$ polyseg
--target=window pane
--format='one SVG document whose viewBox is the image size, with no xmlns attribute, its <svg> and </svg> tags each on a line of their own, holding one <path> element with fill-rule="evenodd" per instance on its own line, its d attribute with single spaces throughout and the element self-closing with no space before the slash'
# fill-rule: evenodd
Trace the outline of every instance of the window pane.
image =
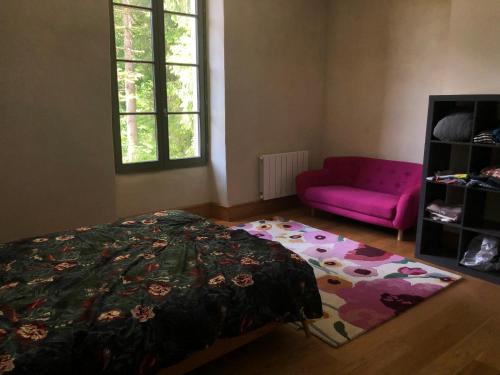
<svg viewBox="0 0 500 375">
<path fill-rule="evenodd" d="M 120 117 L 120 130 L 121 136 L 122 158 L 122 163 L 132 163 L 152 161 L 158 160 L 157 145 L 156 124 L 155 115 L 124 115 Z"/>
<path fill-rule="evenodd" d="M 199 133 L 199 116 L 196 114 L 176 114 L 174 115 L 168 115 L 169 148 L 169 153 L 170 159 L 180 159 L 198 157 L 200 156 Z"/>
<path fill-rule="evenodd" d="M 197 50 L 196 21 L 195 17 L 175 15 L 166 13 L 165 16 L 165 30 L 166 52 L 166 61 L 172 63 L 188 63 L 195 64 L 197 61 Z"/>
<path fill-rule="evenodd" d="M 198 99 L 198 67 L 172 65 L 167 65 L 167 96 L 168 112 L 194 112 L 199 110 Z"/>
<path fill-rule="evenodd" d="M 137 112 L 155 112 L 154 86 L 154 81 L 153 64 L 141 63 L 117 62 L 117 71 L 119 95 L 120 112 L 134 113 Z"/>
<path fill-rule="evenodd" d="M 116 55 L 117 59 L 136 60 L 141 60 L 152 61 L 153 57 L 152 48 L 151 17 L 151 11 L 131 8 L 120 6 L 114 6 L 114 17 L 115 33 Z"/>
<path fill-rule="evenodd" d="M 196 13 L 196 0 L 164 0 L 164 9 L 168 11 L 175 12 L 194 14 Z"/>
<path fill-rule="evenodd" d="M 117 3 L 118 3 L 126 5 L 130 5 L 146 7 L 151 8 L 151 0 L 115 0 L 112 2 Z"/>
</svg>

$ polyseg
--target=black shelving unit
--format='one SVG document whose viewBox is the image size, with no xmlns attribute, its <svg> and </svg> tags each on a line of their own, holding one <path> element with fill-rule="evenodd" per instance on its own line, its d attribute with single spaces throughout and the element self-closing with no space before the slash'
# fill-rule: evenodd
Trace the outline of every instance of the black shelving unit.
<svg viewBox="0 0 500 375">
<path fill-rule="evenodd" d="M 484 272 L 459 265 L 471 239 L 478 235 L 487 235 L 500 238 L 500 192 L 487 189 L 457 185 L 448 185 L 426 181 L 426 177 L 433 176 L 436 171 L 450 170 L 456 173 L 478 173 L 482 168 L 493 165 L 500 165 L 500 144 L 483 144 L 473 143 L 471 139 L 481 131 L 496 127 L 500 121 L 500 95 L 439 95 L 429 97 L 428 117 L 424 159 L 423 178 L 419 211 L 419 216 L 417 232 L 416 257 L 447 268 L 500 284 L 500 272 Z M 447 142 L 436 139 L 433 135 L 433 131 L 439 120 L 452 113 L 467 112 L 473 113 L 473 132 L 468 142 Z M 425 207 L 438 198 L 449 204 L 463 204 L 462 220 L 457 223 L 445 223 L 433 220 L 425 213 Z"/>
</svg>

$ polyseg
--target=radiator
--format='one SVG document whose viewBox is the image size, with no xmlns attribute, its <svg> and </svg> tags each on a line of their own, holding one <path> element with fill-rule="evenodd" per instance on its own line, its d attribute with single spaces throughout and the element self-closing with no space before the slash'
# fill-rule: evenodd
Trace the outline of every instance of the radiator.
<svg viewBox="0 0 500 375">
<path fill-rule="evenodd" d="M 296 193 L 295 182 L 295 177 L 302 172 L 308 169 L 308 151 L 291 152 L 275 154 L 266 154 L 260 156 L 260 195 L 261 199 L 266 200 L 293 195 Z"/>
</svg>

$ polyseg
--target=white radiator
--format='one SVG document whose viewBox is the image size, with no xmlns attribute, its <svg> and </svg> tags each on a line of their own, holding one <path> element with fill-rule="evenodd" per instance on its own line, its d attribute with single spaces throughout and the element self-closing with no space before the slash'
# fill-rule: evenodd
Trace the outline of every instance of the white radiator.
<svg viewBox="0 0 500 375">
<path fill-rule="evenodd" d="M 275 154 L 266 154 L 260 156 L 260 195 L 261 199 L 266 200 L 293 195 L 296 193 L 295 182 L 295 177 L 302 172 L 308 169 L 308 151 L 291 152 Z"/>
</svg>

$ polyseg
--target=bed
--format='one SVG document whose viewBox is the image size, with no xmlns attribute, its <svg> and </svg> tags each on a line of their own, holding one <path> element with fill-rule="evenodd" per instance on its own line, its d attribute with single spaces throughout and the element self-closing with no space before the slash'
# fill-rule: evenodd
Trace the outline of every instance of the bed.
<svg viewBox="0 0 500 375">
<path fill-rule="evenodd" d="M 242 230 L 229 230 L 196 215 L 177 210 L 169 210 L 143 215 L 109 224 L 86 227 L 0 245 L 0 373 L 19 374 L 65 374 L 69 373 L 120 374 L 153 374 L 164 368 L 174 368 L 185 359 L 222 340 L 235 340 L 246 335 L 251 336 L 279 323 L 318 318 L 322 315 L 322 307 L 313 272 L 307 262 L 278 243 L 257 238 Z"/>
</svg>

